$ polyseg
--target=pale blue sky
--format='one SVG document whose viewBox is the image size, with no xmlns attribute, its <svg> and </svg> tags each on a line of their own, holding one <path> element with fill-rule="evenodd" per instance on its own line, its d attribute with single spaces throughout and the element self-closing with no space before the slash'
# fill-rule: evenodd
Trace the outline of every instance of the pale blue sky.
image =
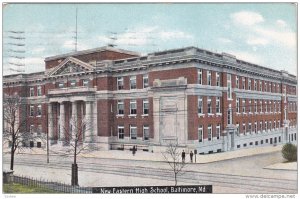
<svg viewBox="0 0 300 199">
<path fill-rule="evenodd" d="M 26 72 L 44 71 L 44 57 L 74 51 L 75 11 L 78 7 L 78 50 L 93 48 L 104 46 L 112 41 L 108 38 L 113 36 L 117 38 L 115 42 L 118 48 L 131 50 L 140 52 L 144 54 L 155 51 L 190 46 L 194 46 L 218 52 L 226 52 L 237 56 L 237 58 L 278 70 L 285 70 L 296 75 L 297 69 L 297 7 L 293 4 L 288 3 L 224 4 L 202 4 L 198 3 L 182 4 L 169 3 L 161 4 L 132 4 L 9 4 L 3 10 L 3 60 L 4 74 L 11 74 L 10 67 L 17 69 L 13 64 L 25 65 Z M 25 33 L 13 33 L 8 31 L 25 31 Z M 25 44 L 25 46 L 16 46 L 12 44 Z M 27 51 L 23 54 L 14 51 Z M 23 37 L 26 39 L 16 39 L 16 37 Z M 26 59 L 19 58 L 24 56 Z"/>
</svg>

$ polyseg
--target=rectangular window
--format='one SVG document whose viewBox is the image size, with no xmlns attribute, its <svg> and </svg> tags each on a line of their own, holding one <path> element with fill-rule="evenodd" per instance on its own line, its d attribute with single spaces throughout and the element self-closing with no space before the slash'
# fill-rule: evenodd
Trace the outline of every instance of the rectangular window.
<svg viewBox="0 0 300 199">
<path fill-rule="evenodd" d="M 39 86 L 37 88 L 37 96 L 42 96 L 42 88 L 43 87 Z"/>
<path fill-rule="evenodd" d="M 143 102 L 143 113 L 144 115 L 148 115 L 149 113 L 149 103 L 148 99 L 144 99 Z"/>
<path fill-rule="evenodd" d="M 203 112 L 203 100 L 202 96 L 198 96 L 198 114 L 202 114 Z"/>
<path fill-rule="evenodd" d="M 41 116 L 42 114 L 42 105 L 38 105 L 37 108 L 37 116 Z"/>
<path fill-rule="evenodd" d="M 83 81 L 83 86 L 88 86 L 89 82 L 89 80 L 85 79 Z"/>
<path fill-rule="evenodd" d="M 254 132 L 257 133 L 257 122 L 255 122 L 254 128 Z"/>
<path fill-rule="evenodd" d="M 136 100 L 130 100 L 130 114 L 132 115 L 136 115 L 137 111 Z"/>
<path fill-rule="evenodd" d="M 211 97 L 207 97 L 207 113 L 212 113 L 212 106 Z"/>
<path fill-rule="evenodd" d="M 34 88 L 30 88 L 30 97 L 33 96 L 34 96 Z"/>
<path fill-rule="evenodd" d="M 228 108 L 227 115 L 227 124 L 232 124 L 232 108 L 230 103 Z"/>
<path fill-rule="evenodd" d="M 248 90 L 251 90 L 251 80 L 252 79 L 248 78 Z"/>
<path fill-rule="evenodd" d="M 242 112 L 245 113 L 246 113 L 245 99 L 243 99 L 242 102 Z"/>
<path fill-rule="evenodd" d="M 34 133 L 35 129 L 34 131 L 34 125 L 30 125 L 30 132 L 31 134 Z"/>
<path fill-rule="evenodd" d="M 136 76 L 131 76 L 130 79 L 130 89 L 136 89 Z"/>
<path fill-rule="evenodd" d="M 250 123 L 248 123 L 248 132 L 251 133 L 252 131 L 252 124 Z"/>
<path fill-rule="evenodd" d="M 204 126 L 200 125 L 198 127 L 198 140 L 199 142 L 203 142 L 203 127 Z"/>
<path fill-rule="evenodd" d="M 264 86 L 264 91 L 267 92 L 267 83 L 265 81 Z"/>
<path fill-rule="evenodd" d="M 267 114 L 268 110 L 268 104 L 266 100 L 265 101 L 265 111 Z"/>
<path fill-rule="evenodd" d="M 254 90 L 257 91 L 257 80 L 254 80 Z"/>
<path fill-rule="evenodd" d="M 260 113 L 264 112 L 263 111 L 263 107 L 262 100 L 259 101 L 260 105 Z"/>
<path fill-rule="evenodd" d="M 236 99 L 236 112 L 239 113 L 240 112 L 240 108 L 239 107 L 240 105 L 239 100 L 241 99 L 237 98 Z"/>
<path fill-rule="evenodd" d="M 246 132 L 246 125 L 247 124 L 243 123 L 243 133 L 245 136 Z"/>
<path fill-rule="evenodd" d="M 220 107 L 220 103 L 221 105 L 220 101 L 220 97 L 216 97 L 216 113 L 220 113 L 221 112 Z"/>
<path fill-rule="evenodd" d="M 118 126 L 118 139 L 124 139 L 124 126 Z"/>
<path fill-rule="evenodd" d="M 149 126 L 148 125 L 144 125 L 143 128 L 143 139 L 145 140 L 149 140 Z"/>
<path fill-rule="evenodd" d="M 260 132 L 263 132 L 262 120 L 260 123 Z"/>
<path fill-rule="evenodd" d="M 133 139 L 137 139 L 137 127 L 134 125 L 130 125 L 130 138 Z"/>
<path fill-rule="evenodd" d="M 238 136 L 240 134 L 240 130 L 239 126 L 240 126 L 237 122 L 236 127 L 236 131 Z"/>
<path fill-rule="evenodd" d="M 269 83 L 268 92 L 271 92 L 271 87 L 272 89 L 271 84 L 271 83 Z"/>
<path fill-rule="evenodd" d="M 34 116 L 34 106 L 32 105 L 30 105 L 30 116 Z"/>
<path fill-rule="evenodd" d="M 42 131 L 42 126 L 43 125 L 39 124 L 37 130 L 37 134 L 40 135 L 41 135 Z"/>
<path fill-rule="evenodd" d="M 118 90 L 120 90 L 124 89 L 124 84 L 123 77 L 117 77 L 117 84 Z"/>
<path fill-rule="evenodd" d="M 236 76 L 236 88 L 239 88 L 239 78 L 240 77 Z"/>
<path fill-rule="evenodd" d="M 123 115 L 124 113 L 124 101 L 123 100 L 119 100 L 118 103 L 117 107 L 118 111 L 119 116 L 120 115 Z"/>
<path fill-rule="evenodd" d="M 211 86 L 212 84 L 212 80 L 211 82 L 212 78 L 212 72 L 211 71 L 207 71 L 207 84 Z"/>
<path fill-rule="evenodd" d="M 221 86 L 220 73 L 221 72 L 216 72 L 216 86 Z"/>
<path fill-rule="evenodd" d="M 148 75 L 143 75 L 143 88 L 148 88 L 149 84 L 149 82 Z"/>
<path fill-rule="evenodd" d="M 208 141 L 211 141 L 212 139 L 212 126 L 210 123 L 208 126 Z"/>
<path fill-rule="evenodd" d="M 255 109 L 255 113 L 257 113 L 257 109 L 258 111 L 257 106 L 257 100 L 254 100 L 255 107 L 254 105 Z"/>
<path fill-rule="evenodd" d="M 262 82 L 263 81 L 259 80 L 259 91 L 262 91 Z"/>
<path fill-rule="evenodd" d="M 202 84 L 202 69 L 198 69 L 198 84 Z"/>
<path fill-rule="evenodd" d="M 216 133 L 217 139 L 220 139 L 221 131 L 221 127 L 219 123 L 216 127 Z"/>
<path fill-rule="evenodd" d="M 264 129 L 266 132 L 268 128 L 267 125 L 267 121 L 265 121 L 265 125 Z"/>
<path fill-rule="evenodd" d="M 249 111 L 251 114 L 252 110 L 252 100 L 251 99 L 247 102 L 249 102 Z"/>
<path fill-rule="evenodd" d="M 59 88 L 64 88 L 64 82 L 59 82 L 58 85 Z"/>
<path fill-rule="evenodd" d="M 242 77 L 242 89 L 245 89 L 245 77 Z"/>
<path fill-rule="evenodd" d="M 76 80 L 71 80 L 70 83 L 70 87 L 75 87 L 76 85 Z"/>
<path fill-rule="evenodd" d="M 232 99 L 232 93 L 231 88 L 232 90 L 231 85 L 231 74 L 227 74 L 227 97 L 228 99 Z"/>
</svg>

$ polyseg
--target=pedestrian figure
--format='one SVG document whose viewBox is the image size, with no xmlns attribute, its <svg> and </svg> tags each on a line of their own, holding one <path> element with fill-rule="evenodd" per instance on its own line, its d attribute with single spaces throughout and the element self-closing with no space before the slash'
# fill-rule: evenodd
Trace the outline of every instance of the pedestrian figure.
<svg viewBox="0 0 300 199">
<path fill-rule="evenodd" d="M 185 162 L 185 151 L 183 149 L 182 154 L 182 162 Z"/>
<path fill-rule="evenodd" d="M 135 151 L 135 146 L 133 146 L 132 151 L 133 157 L 135 155 L 136 149 Z"/>
<path fill-rule="evenodd" d="M 193 162 L 193 152 L 191 150 L 190 155 L 190 160 L 192 164 Z"/>
</svg>

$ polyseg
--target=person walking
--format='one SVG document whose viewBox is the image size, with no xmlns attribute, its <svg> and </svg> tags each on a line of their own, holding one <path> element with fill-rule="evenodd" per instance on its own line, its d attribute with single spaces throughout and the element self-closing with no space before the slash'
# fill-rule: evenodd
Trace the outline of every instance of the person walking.
<svg viewBox="0 0 300 199">
<path fill-rule="evenodd" d="M 135 148 L 135 144 L 132 149 L 132 153 L 134 157 L 135 156 L 135 152 L 136 152 Z"/>
<path fill-rule="evenodd" d="M 194 152 L 190 151 L 190 160 L 192 164 L 193 162 L 193 153 Z"/>
<path fill-rule="evenodd" d="M 185 151 L 183 149 L 182 154 L 182 162 L 185 162 Z"/>
</svg>

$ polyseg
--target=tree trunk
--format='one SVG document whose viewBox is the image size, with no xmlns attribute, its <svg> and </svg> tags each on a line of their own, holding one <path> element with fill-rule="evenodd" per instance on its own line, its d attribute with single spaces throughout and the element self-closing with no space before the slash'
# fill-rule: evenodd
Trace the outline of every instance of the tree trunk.
<svg viewBox="0 0 300 199">
<path fill-rule="evenodd" d="M 15 141 L 13 138 L 11 149 L 11 157 L 10 170 L 13 170 L 14 166 L 14 156 L 15 150 L 14 149 Z"/>
<path fill-rule="evenodd" d="M 174 173 L 175 181 L 175 186 L 177 186 L 177 175 L 178 174 Z"/>
<path fill-rule="evenodd" d="M 72 167 L 71 185 L 74 186 L 78 186 L 78 173 L 77 158 L 77 142 L 75 139 L 74 154 L 74 161 Z"/>
</svg>

